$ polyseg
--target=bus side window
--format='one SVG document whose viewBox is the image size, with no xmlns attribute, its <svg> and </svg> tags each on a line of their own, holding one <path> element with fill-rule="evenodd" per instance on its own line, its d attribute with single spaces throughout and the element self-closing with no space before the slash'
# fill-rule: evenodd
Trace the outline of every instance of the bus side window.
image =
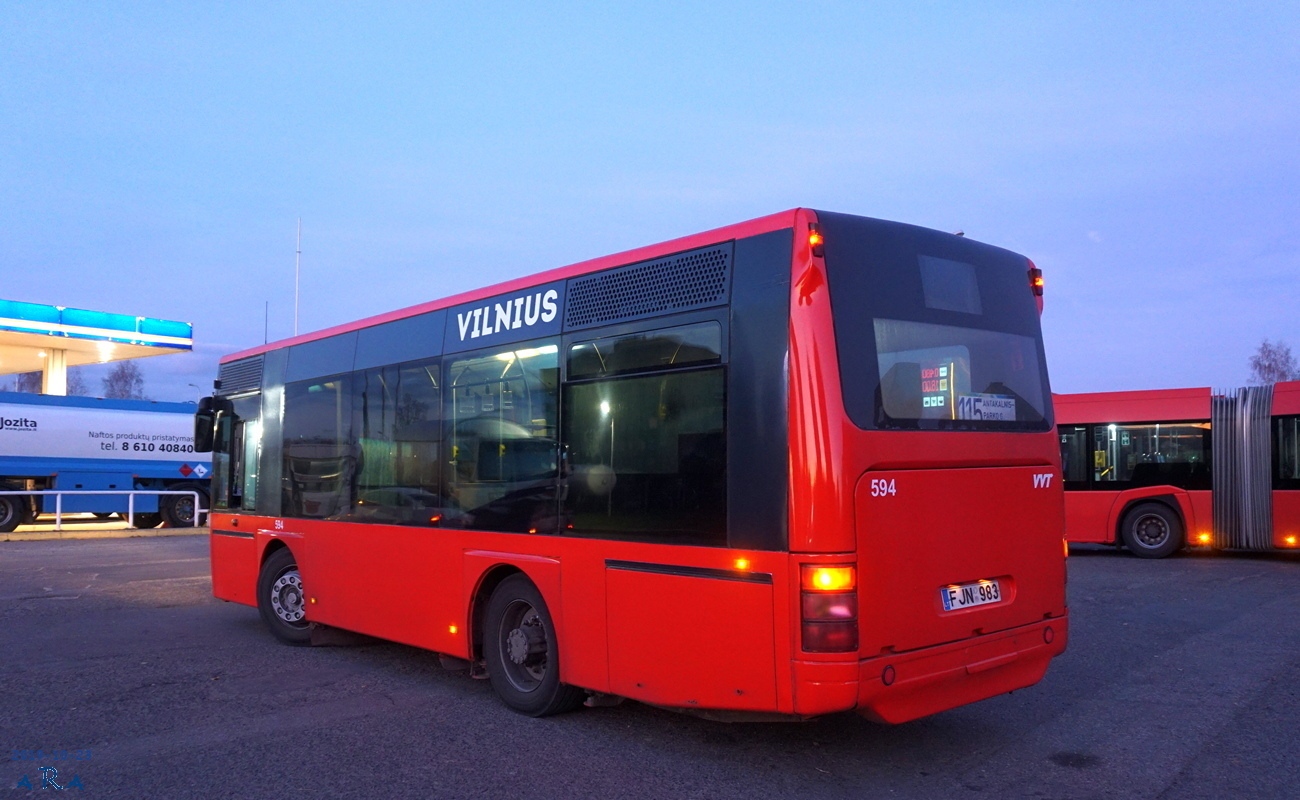
<svg viewBox="0 0 1300 800">
<path fill-rule="evenodd" d="M 562 529 L 559 514 L 558 373 L 558 344 L 535 342 L 499 352 L 472 355 L 448 362 L 446 376 L 448 388 L 444 395 L 446 440 L 444 458 L 444 488 L 440 494 L 446 504 L 442 524 L 449 527 L 532 533 L 555 533 Z"/>
<path fill-rule="evenodd" d="M 725 413 L 725 370 L 721 365 L 721 328 L 715 321 L 608 338 L 571 347 L 568 357 L 568 379 L 563 396 L 564 443 L 569 464 L 562 516 L 575 535 L 685 544 L 726 545 L 727 476 Z"/>
</svg>

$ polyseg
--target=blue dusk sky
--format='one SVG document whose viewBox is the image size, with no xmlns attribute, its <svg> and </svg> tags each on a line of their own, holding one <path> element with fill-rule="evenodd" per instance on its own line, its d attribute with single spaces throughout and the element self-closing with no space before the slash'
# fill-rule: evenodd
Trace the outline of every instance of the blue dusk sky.
<svg viewBox="0 0 1300 800">
<path fill-rule="evenodd" d="M 192 399 L 212 382 L 219 356 L 264 341 L 293 331 L 295 225 L 303 219 L 300 331 L 306 332 L 522 275 L 802 205 L 952 230 L 1023 253 L 1046 271 L 1046 350 L 1056 392 L 1245 384 L 1249 357 L 1264 338 L 1300 345 L 1300 3 L 696 3 L 595 4 L 15 3 L 0 5 L 0 297 L 193 322 L 195 353 L 140 361 L 155 399 Z"/>
</svg>

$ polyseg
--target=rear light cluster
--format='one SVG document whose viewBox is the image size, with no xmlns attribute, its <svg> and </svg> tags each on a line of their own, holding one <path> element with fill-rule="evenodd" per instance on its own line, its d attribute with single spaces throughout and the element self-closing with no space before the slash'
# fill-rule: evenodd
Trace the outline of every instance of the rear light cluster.
<svg viewBox="0 0 1300 800">
<path fill-rule="evenodd" d="M 859 645 L 858 622 L 858 597 L 856 589 L 856 568 L 851 565 L 828 566 L 806 564 L 801 567 L 801 595 L 802 649 L 807 652 L 855 652 Z"/>
<path fill-rule="evenodd" d="M 1029 265 L 1028 276 L 1031 289 L 1033 293 L 1036 297 L 1042 297 L 1044 292 L 1044 287 L 1045 283 L 1042 270 L 1038 268 L 1030 260 Z"/>
</svg>

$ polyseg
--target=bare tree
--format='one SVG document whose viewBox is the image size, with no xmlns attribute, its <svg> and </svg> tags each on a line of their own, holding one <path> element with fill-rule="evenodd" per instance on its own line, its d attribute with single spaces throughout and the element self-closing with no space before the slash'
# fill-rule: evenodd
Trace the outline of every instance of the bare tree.
<svg viewBox="0 0 1300 800">
<path fill-rule="evenodd" d="M 66 394 L 70 396 L 88 396 L 92 393 L 88 384 L 81 372 L 76 370 L 68 370 L 66 377 Z"/>
<path fill-rule="evenodd" d="M 40 393 L 42 389 L 42 372 L 36 371 L 17 375 L 16 382 L 15 391 L 27 393 Z"/>
<path fill-rule="evenodd" d="M 1289 346 L 1280 339 L 1275 345 L 1265 338 L 1249 362 L 1251 371 L 1250 382 L 1256 384 L 1267 384 L 1290 380 L 1300 380 L 1300 370 Z"/>
<path fill-rule="evenodd" d="M 121 361 L 116 364 L 106 377 L 102 379 L 105 398 L 114 399 L 148 399 L 144 393 L 144 379 L 139 367 L 132 361 Z"/>
</svg>

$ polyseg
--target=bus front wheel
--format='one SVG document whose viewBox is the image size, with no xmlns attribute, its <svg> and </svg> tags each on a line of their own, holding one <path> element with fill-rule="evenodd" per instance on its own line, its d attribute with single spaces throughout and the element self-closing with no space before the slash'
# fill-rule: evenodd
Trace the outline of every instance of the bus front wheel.
<svg viewBox="0 0 1300 800">
<path fill-rule="evenodd" d="M 288 548 L 281 548 L 266 559 L 260 572 L 257 585 L 257 601 L 260 614 L 272 633 L 283 642 L 293 645 L 304 645 L 310 642 L 310 624 L 305 618 L 305 597 L 302 580 L 294 556 Z"/>
<path fill-rule="evenodd" d="M 1183 525 L 1177 514 L 1161 503 L 1144 503 L 1136 506 L 1126 513 L 1121 526 L 1121 536 L 1125 545 L 1134 555 L 1144 558 L 1164 558 L 1181 549 L 1184 543 Z"/>
<path fill-rule="evenodd" d="M 583 703 L 585 694 L 583 690 L 560 683 L 558 650 L 554 626 L 545 602 L 536 588 L 525 576 L 517 574 L 504 579 L 492 594 L 485 614 L 484 651 L 489 677 L 494 690 L 506 705 L 516 712 L 534 717 L 541 717 L 575 709 Z"/>
</svg>

